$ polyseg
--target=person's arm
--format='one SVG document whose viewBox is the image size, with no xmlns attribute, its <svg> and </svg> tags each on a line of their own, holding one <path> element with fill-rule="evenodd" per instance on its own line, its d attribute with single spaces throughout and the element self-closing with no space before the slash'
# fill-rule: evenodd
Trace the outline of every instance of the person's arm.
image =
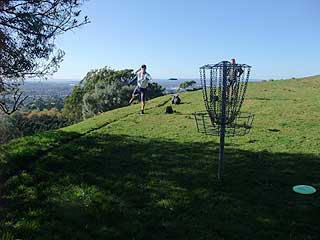
<svg viewBox="0 0 320 240">
<path fill-rule="evenodd" d="M 130 80 L 129 84 L 136 84 L 137 82 L 137 74 L 135 74 L 135 76 Z"/>
<path fill-rule="evenodd" d="M 239 77 L 243 74 L 244 70 L 240 67 L 239 66 L 238 73 L 238 77 Z"/>
<path fill-rule="evenodd" d="M 146 77 L 147 82 L 147 86 L 150 87 L 151 85 L 152 78 L 150 74 L 148 73 Z"/>
<path fill-rule="evenodd" d="M 136 70 L 135 73 L 136 75 L 141 69 L 140 68 Z"/>
</svg>

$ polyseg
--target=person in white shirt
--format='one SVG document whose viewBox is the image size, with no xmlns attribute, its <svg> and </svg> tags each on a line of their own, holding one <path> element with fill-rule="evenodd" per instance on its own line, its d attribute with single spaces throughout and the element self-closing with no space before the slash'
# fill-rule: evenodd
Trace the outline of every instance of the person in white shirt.
<svg viewBox="0 0 320 240">
<path fill-rule="evenodd" d="M 239 84 L 238 79 L 240 78 L 244 71 L 241 67 L 236 64 L 236 61 L 233 57 L 230 61 L 231 65 L 232 66 L 227 69 L 227 78 L 228 84 L 227 89 L 227 93 L 229 96 L 229 91 L 231 91 L 231 95 L 234 99 L 236 96 L 236 92 L 239 87 Z"/>
<path fill-rule="evenodd" d="M 140 114 L 144 114 L 144 111 L 146 99 L 146 94 L 148 85 L 151 80 L 152 82 L 152 79 L 149 73 L 146 72 L 146 65 L 142 65 L 140 71 L 137 72 L 136 77 L 137 81 L 137 85 L 134 90 L 132 94 L 132 98 L 130 99 L 129 104 L 131 104 L 136 96 L 140 95 L 141 107 L 141 109 Z"/>
</svg>

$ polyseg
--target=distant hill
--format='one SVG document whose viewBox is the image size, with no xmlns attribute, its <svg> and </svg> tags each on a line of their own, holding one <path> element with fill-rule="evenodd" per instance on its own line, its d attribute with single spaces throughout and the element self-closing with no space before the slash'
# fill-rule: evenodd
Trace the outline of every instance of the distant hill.
<svg viewBox="0 0 320 240">
<path fill-rule="evenodd" d="M 320 190 L 320 93 L 320 76 L 283 81 L 271 81 L 249 84 L 243 111 L 250 111 L 256 115 L 251 133 L 244 137 L 227 138 L 225 176 L 224 184 L 219 183 L 216 178 L 218 138 L 199 134 L 196 130 L 192 113 L 204 109 L 201 90 L 180 94 L 183 104 L 173 107 L 176 112 L 170 115 L 164 113 L 165 107 L 170 104 L 170 96 L 159 97 L 148 102 L 145 116 L 138 115 L 139 106 L 135 105 L 107 112 L 66 128 L 16 140 L 0 148 L 0 197 L 0 233 L 7 239 L 290 239 L 320 239 L 320 230 L 317 224 L 320 220 L 320 195 L 303 196 L 292 193 L 292 187 L 297 184 L 310 184 Z"/>
</svg>

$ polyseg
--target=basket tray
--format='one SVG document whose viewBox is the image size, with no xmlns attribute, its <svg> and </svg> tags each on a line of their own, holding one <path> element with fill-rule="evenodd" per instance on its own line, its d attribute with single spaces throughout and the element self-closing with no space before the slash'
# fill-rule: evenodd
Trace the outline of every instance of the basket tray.
<svg viewBox="0 0 320 240">
<path fill-rule="evenodd" d="M 240 112 L 233 122 L 231 123 L 226 125 L 225 134 L 225 136 L 230 136 L 228 137 L 237 136 L 243 136 L 249 133 L 253 123 L 254 115 L 253 113 Z M 212 121 L 207 111 L 203 111 L 201 112 L 196 112 L 193 114 L 195 119 L 196 125 L 198 132 L 208 135 L 219 136 L 220 134 L 220 130 L 221 126 L 220 125 L 213 122 Z"/>
</svg>

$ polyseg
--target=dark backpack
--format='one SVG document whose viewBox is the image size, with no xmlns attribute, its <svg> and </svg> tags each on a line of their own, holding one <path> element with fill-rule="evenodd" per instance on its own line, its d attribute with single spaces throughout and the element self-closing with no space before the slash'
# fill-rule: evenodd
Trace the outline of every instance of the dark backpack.
<svg viewBox="0 0 320 240">
<path fill-rule="evenodd" d="M 181 102 L 181 100 L 179 96 L 178 95 L 174 95 L 172 98 L 172 104 L 180 104 Z"/>
<path fill-rule="evenodd" d="M 172 114 L 173 112 L 173 108 L 171 106 L 167 106 L 165 112 L 167 114 Z"/>
</svg>

